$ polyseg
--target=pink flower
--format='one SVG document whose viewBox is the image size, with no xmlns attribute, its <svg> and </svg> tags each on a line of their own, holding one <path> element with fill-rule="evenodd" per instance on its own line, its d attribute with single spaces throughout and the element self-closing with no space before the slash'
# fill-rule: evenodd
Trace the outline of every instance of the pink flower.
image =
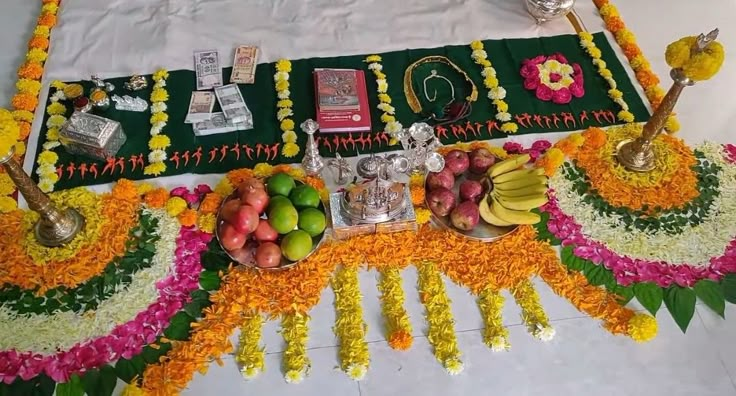
<svg viewBox="0 0 736 396">
<path fill-rule="evenodd" d="M 549 77 L 552 83 L 559 82 L 562 78 L 561 74 L 557 73 L 551 73 Z"/>
<path fill-rule="evenodd" d="M 537 78 L 529 78 L 524 80 L 524 88 L 528 90 L 536 90 L 537 88 L 540 84 L 540 80 Z"/>
<path fill-rule="evenodd" d="M 193 205 L 197 203 L 200 199 L 200 195 L 196 193 L 191 193 L 187 192 L 181 196 L 189 205 Z"/>
<path fill-rule="evenodd" d="M 535 80 L 539 78 L 539 69 L 537 65 L 538 64 L 530 63 L 525 63 L 522 67 L 520 71 L 521 76 L 525 78 L 526 79 L 531 79 L 529 78 L 535 79 Z"/>
<path fill-rule="evenodd" d="M 552 89 L 544 85 L 539 85 L 536 89 L 536 97 L 541 100 L 544 101 L 548 101 L 552 99 L 553 93 Z"/>
<path fill-rule="evenodd" d="M 514 154 L 521 153 L 523 150 L 523 146 L 516 142 L 507 141 L 509 142 L 504 143 L 503 148 L 506 152 L 510 154 Z"/>
<path fill-rule="evenodd" d="M 575 82 L 569 86 L 569 90 L 572 95 L 573 96 L 577 98 L 583 97 L 584 95 L 584 91 L 583 84 L 576 81 L 577 82 Z"/>
<path fill-rule="evenodd" d="M 552 102 L 558 104 L 565 104 L 569 103 L 572 99 L 572 95 L 569 89 L 565 88 L 560 89 L 552 92 Z"/>
<path fill-rule="evenodd" d="M 546 58 L 552 60 L 556 60 L 559 62 L 564 64 L 568 63 L 568 61 L 566 57 L 560 53 L 556 53 Z"/>
<path fill-rule="evenodd" d="M 537 150 L 531 149 L 527 150 L 526 149 L 526 154 L 529 154 L 530 158 L 531 159 L 527 162 L 529 163 L 532 163 L 536 161 L 541 155 L 541 152 Z"/>
<path fill-rule="evenodd" d="M 541 139 L 543 140 L 538 140 L 534 142 L 531 146 L 532 149 L 541 151 L 545 151 L 551 147 L 552 145 L 550 141 Z"/>
<path fill-rule="evenodd" d="M 186 187 L 182 186 L 180 187 L 174 188 L 170 193 L 171 196 L 181 197 L 186 194 L 189 193 L 189 189 Z"/>
<path fill-rule="evenodd" d="M 726 154 L 726 158 L 729 162 L 733 163 L 736 163 L 736 147 L 732 144 L 724 144 L 724 149 L 727 155 Z"/>
<path fill-rule="evenodd" d="M 198 194 L 202 195 L 207 194 L 212 192 L 212 189 L 206 184 L 200 184 L 195 188 L 195 192 Z"/>
</svg>

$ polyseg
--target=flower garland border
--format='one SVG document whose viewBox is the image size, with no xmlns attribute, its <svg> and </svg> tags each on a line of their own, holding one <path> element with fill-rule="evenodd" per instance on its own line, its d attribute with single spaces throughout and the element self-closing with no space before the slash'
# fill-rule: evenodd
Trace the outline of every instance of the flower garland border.
<svg viewBox="0 0 736 396">
<path fill-rule="evenodd" d="M 512 134 L 518 132 L 518 125 L 511 121 L 512 117 L 508 110 L 508 103 L 504 100 L 506 96 L 506 90 L 500 86 L 498 79 L 496 75 L 496 71 L 489 60 L 482 41 L 476 40 L 471 42 L 470 46 L 472 50 L 471 57 L 475 63 L 482 67 L 481 74 L 484 78 L 484 86 L 489 90 L 488 97 L 492 102 L 495 107 L 497 112 L 495 118 L 502 122 L 501 131 L 508 134 Z"/>
<path fill-rule="evenodd" d="M 166 171 L 167 166 L 165 162 L 167 158 L 166 150 L 171 144 L 170 138 L 163 133 L 163 128 L 167 125 L 169 117 L 166 111 L 167 107 L 166 103 L 169 98 L 168 92 L 165 88 L 169 74 L 167 70 L 163 69 L 159 69 L 152 76 L 154 83 L 150 99 L 151 103 L 150 132 L 151 137 L 148 143 L 149 150 L 148 159 L 149 164 L 144 169 L 144 174 L 149 175 L 158 176 Z"/>
<path fill-rule="evenodd" d="M 287 158 L 292 158 L 299 154 L 300 148 L 297 144 L 297 136 L 294 130 L 295 124 L 291 117 L 293 117 L 293 103 L 290 98 L 289 83 L 289 79 L 292 68 L 291 62 L 286 59 L 281 59 L 276 62 L 276 72 L 274 76 L 275 89 L 278 97 L 276 117 L 280 124 L 280 128 L 282 132 L 281 138 L 284 145 L 281 151 L 281 155 Z"/>
<path fill-rule="evenodd" d="M 357 268 L 353 266 L 339 267 L 333 275 L 331 283 L 335 296 L 335 303 L 336 319 L 334 331 L 340 345 L 338 354 L 341 368 L 352 380 L 361 381 L 366 375 L 370 361 L 367 343 L 365 339 L 367 331 L 367 325 L 364 320 L 363 311 L 361 305 L 362 295 L 359 285 Z"/>
<path fill-rule="evenodd" d="M 396 145 L 398 142 L 396 134 L 403 129 L 403 125 L 395 119 L 395 108 L 391 105 L 392 100 L 388 93 L 389 86 L 386 74 L 382 72 L 383 68 L 381 63 L 382 59 L 380 55 L 368 55 L 363 61 L 368 64 L 368 69 L 373 72 L 376 79 L 378 97 L 379 103 L 376 107 L 383 112 L 379 119 L 384 123 L 385 132 L 391 137 L 389 145 Z"/>
<path fill-rule="evenodd" d="M 50 104 L 47 106 L 46 111 L 50 116 L 47 122 L 46 142 L 42 145 L 43 151 L 38 155 L 36 173 L 39 177 L 38 186 L 44 192 L 48 193 L 54 191 L 54 186 L 59 179 L 59 176 L 56 169 L 56 164 L 58 160 L 58 155 L 52 150 L 61 145 L 59 133 L 60 129 L 67 120 L 66 114 L 68 110 L 66 106 L 61 102 L 66 99 L 63 90 L 66 84 L 59 81 L 54 81 L 51 85 L 57 91 L 49 97 Z"/>
</svg>

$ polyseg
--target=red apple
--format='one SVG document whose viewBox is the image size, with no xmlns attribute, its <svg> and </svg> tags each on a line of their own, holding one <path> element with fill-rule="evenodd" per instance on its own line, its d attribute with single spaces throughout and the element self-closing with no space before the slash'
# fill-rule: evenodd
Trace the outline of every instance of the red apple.
<svg viewBox="0 0 736 396">
<path fill-rule="evenodd" d="M 450 190 L 446 188 L 438 188 L 427 193 L 427 202 L 430 210 L 438 216 L 445 216 L 449 214 L 455 206 L 456 200 L 454 193 Z"/>
<path fill-rule="evenodd" d="M 257 265 L 262 268 L 272 268 L 276 267 L 280 265 L 282 255 L 280 247 L 276 244 L 272 242 L 264 242 L 257 248 L 255 256 Z"/>
<path fill-rule="evenodd" d="M 221 218 L 229 223 L 233 224 L 236 215 L 241 205 L 240 199 L 236 198 L 227 202 L 222 206 L 220 214 Z"/>
<path fill-rule="evenodd" d="M 451 222 L 457 229 L 468 231 L 473 229 L 479 223 L 479 209 L 478 205 L 471 201 L 465 201 L 459 205 L 451 212 L 450 217 Z"/>
<path fill-rule="evenodd" d="M 246 204 L 252 206 L 260 214 L 264 212 L 269 202 L 269 197 L 265 190 L 250 186 L 244 188 L 240 197 L 242 204 Z"/>
<path fill-rule="evenodd" d="M 452 173 L 456 176 L 464 173 L 469 167 L 469 158 L 466 152 L 456 149 L 452 150 L 445 155 L 445 168 L 449 168 Z"/>
<path fill-rule="evenodd" d="M 445 167 L 442 171 L 438 172 L 431 172 L 427 177 L 427 186 L 430 191 L 435 189 L 440 188 L 452 189 L 455 181 L 455 178 L 451 170 Z"/>
<path fill-rule="evenodd" d="M 256 247 L 247 245 L 239 249 L 235 250 L 229 252 L 232 257 L 239 263 L 244 264 L 251 264 L 255 262 L 255 255 Z"/>
<path fill-rule="evenodd" d="M 482 196 L 483 192 L 483 187 L 480 182 L 473 180 L 466 180 L 461 183 L 459 189 L 459 194 L 462 201 L 469 201 L 478 202 Z"/>
<path fill-rule="evenodd" d="M 496 157 L 488 150 L 484 148 L 476 148 L 470 153 L 469 158 L 470 162 L 469 171 L 475 174 L 482 174 L 486 173 L 488 169 L 495 163 Z"/>
<path fill-rule="evenodd" d="M 249 205 L 241 205 L 238 211 L 235 215 L 234 221 L 232 223 L 236 230 L 245 234 L 249 234 L 253 232 L 257 227 L 259 223 L 259 214 L 257 210 L 253 207 Z"/>
<path fill-rule="evenodd" d="M 260 242 L 272 242 L 277 240 L 279 233 L 269 224 L 268 220 L 264 219 L 260 219 L 259 223 L 254 233 L 255 238 Z"/>
<path fill-rule="evenodd" d="M 248 189 L 258 189 L 265 190 L 265 186 L 263 182 L 259 179 L 255 178 L 246 178 L 238 187 L 238 192 L 241 196 L 243 192 Z"/>
<path fill-rule="evenodd" d="M 228 223 L 222 223 L 220 226 L 218 235 L 221 243 L 224 249 L 231 251 L 236 250 L 242 248 L 245 243 L 246 239 L 246 234 L 238 231 L 234 226 Z"/>
</svg>

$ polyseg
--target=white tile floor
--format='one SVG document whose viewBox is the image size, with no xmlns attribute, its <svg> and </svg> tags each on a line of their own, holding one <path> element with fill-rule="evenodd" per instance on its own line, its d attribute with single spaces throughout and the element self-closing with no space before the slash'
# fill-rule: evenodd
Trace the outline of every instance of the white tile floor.
<svg viewBox="0 0 736 396">
<path fill-rule="evenodd" d="M 355 383 L 337 369 L 337 347 L 331 328 L 334 322 L 333 295 L 329 288 L 324 291 L 321 302 L 311 313 L 313 319 L 310 327 L 309 356 L 312 361 L 312 373 L 301 385 L 289 385 L 283 381 L 280 366 L 283 343 L 278 333 L 279 323 L 270 321 L 264 328 L 263 340 L 267 349 L 266 372 L 253 382 L 244 382 L 231 356 L 225 356 L 223 368 L 213 364 L 206 376 L 197 375 L 185 393 L 189 395 L 368 395 L 372 396 L 405 395 L 590 395 L 713 396 L 736 395 L 736 307 L 727 306 L 726 322 L 700 304 L 687 334 L 683 335 L 666 311 L 658 315 L 659 335 L 654 341 L 640 346 L 626 338 L 612 336 L 600 327 L 598 322 L 581 314 L 566 301 L 554 295 L 546 285 L 537 282 L 543 305 L 557 331 L 557 337 L 550 343 L 542 343 L 532 338 L 521 324 L 518 309 L 510 298 L 504 310 L 504 323 L 510 328 L 512 351 L 494 354 L 480 340 L 481 321 L 474 300 L 460 287 L 447 283 L 456 320 L 456 328 L 466 370 L 456 377 L 448 376 L 434 359 L 424 334 L 426 330 L 416 288 L 416 272 L 409 268 L 404 275 L 404 285 L 407 295 L 406 305 L 414 328 L 415 344 L 409 352 L 392 351 L 383 340 L 375 273 L 363 272 L 360 278 L 364 298 L 363 305 L 369 329 L 366 339 L 370 343 L 371 367 L 365 381 Z M 38 0 L 3 0 L 0 16 L 0 106 L 7 106 L 13 91 L 15 69 L 21 63 L 25 46 L 37 14 Z M 634 32 L 645 29 L 645 19 L 625 15 Z M 635 6 L 634 2 L 620 0 L 622 12 Z M 650 54 L 662 46 L 648 50 L 645 39 L 642 45 Z"/>
</svg>

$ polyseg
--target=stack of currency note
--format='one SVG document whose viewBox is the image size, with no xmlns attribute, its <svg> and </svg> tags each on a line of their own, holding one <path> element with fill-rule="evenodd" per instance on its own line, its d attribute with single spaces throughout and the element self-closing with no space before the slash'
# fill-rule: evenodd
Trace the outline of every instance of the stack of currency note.
<svg viewBox="0 0 736 396">
<path fill-rule="evenodd" d="M 249 84 L 253 84 L 254 82 L 255 72 L 257 64 L 258 51 L 258 47 L 252 46 L 238 46 L 235 52 L 233 66 L 230 83 Z"/>
<path fill-rule="evenodd" d="M 222 112 L 212 113 L 212 117 L 208 120 L 193 124 L 193 131 L 196 136 L 205 136 L 215 134 L 233 132 L 235 131 L 252 129 L 253 127 L 252 123 L 240 122 L 234 122 L 226 118 Z"/>
<path fill-rule="evenodd" d="M 237 84 L 232 84 L 215 88 L 215 94 L 225 117 L 235 123 L 240 122 L 252 123 L 252 115 L 244 100 Z"/>
<path fill-rule="evenodd" d="M 215 101 L 215 96 L 213 92 L 203 91 L 193 91 L 191 98 L 189 108 L 185 121 L 185 123 L 195 123 L 205 121 L 211 119 Z"/>
</svg>

